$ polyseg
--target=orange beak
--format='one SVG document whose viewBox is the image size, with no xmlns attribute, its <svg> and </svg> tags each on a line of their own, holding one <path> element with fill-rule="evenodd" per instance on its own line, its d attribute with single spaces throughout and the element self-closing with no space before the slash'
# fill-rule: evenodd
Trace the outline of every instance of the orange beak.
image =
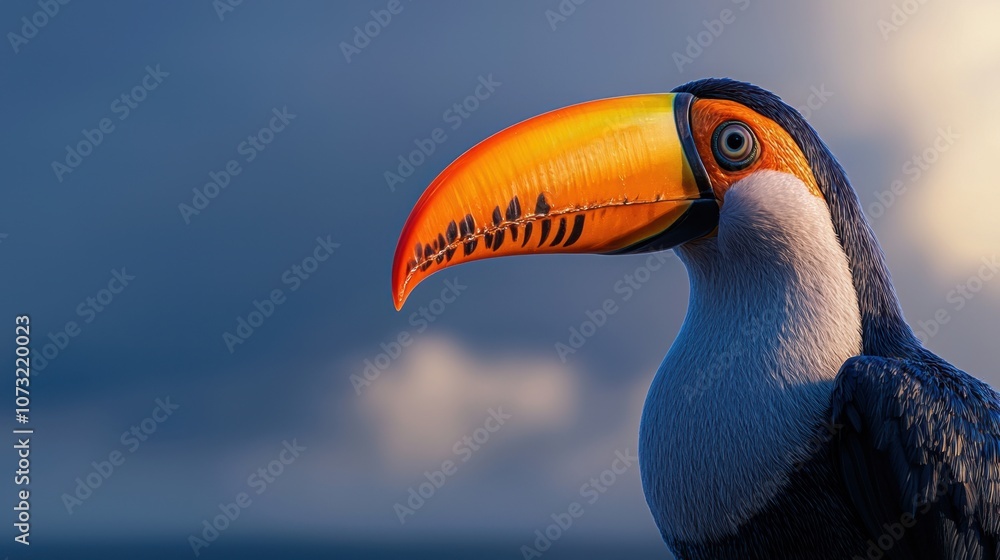
<svg viewBox="0 0 1000 560">
<path fill-rule="evenodd" d="M 626 253 L 666 249 L 713 232 L 718 224 L 719 207 L 690 133 L 689 113 L 693 98 L 689 93 L 640 95 L 587 102 L 540 115 L 501 131 L 467 151 L 444 170 L 423 193 L 404 226 L 395 254 L 392 273 L 393 299 L 398 311 L 416 285 L 433 273 L 464 262 L 502 256 L 541 253 Z"/>
</svg>

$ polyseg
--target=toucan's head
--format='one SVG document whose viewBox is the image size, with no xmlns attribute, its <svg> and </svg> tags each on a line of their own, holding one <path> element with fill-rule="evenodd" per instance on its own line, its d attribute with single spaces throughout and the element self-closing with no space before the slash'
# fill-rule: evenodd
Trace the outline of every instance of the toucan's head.
<svg viewBox="0 0 1000 560">
<path fill-rule="evenodd" d="M 397 310 L 420 281 L 437 271 L 464 262 L 492 257 L 536 253 L 629 253 L 665 249 L 716 236 L 729 189 L 759 172 L 777 172 L 793 176 L 806 191 L 829 205 L 836 233 L 855 272 L 888 282 L 881 255 L 842 170 L 803 118 L 772 94 L 754 86 L 726 79 L 694 81 L 669 93 L 628 96 L 578 104 L 534 117 L 493 135 L 459 157 L 436 178 L 420 198 L 403 228 L 393 263 L 392 290 Z M 871 287 L 855 279 L 863 315 L 878 317 L 895 308 L 895 300 L 875 301 L 865 293 Z"/>
</svg>

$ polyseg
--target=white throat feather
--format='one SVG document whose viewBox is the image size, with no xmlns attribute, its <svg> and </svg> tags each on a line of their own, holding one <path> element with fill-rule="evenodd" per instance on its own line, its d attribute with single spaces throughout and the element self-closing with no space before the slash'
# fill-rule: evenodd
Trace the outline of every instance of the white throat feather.
<svg viewBox="0 0 1000 560">
<path fill-rule="evenodd" d="M 687 267 L 691 285 L 690 303 L 684 324 L 656 376 L 644 407 L 640 446 L 644 486 L 663 535 L 693 543 L 732 535 L 757 513 L 765 510 L 783 490 L 789 475 L 816 448 L 814 431 L 828 405 L 832 382 L 844 360 L 861 352 L 861 325 L 858 302 L 846 256 L 836 236 L 826 204 L 793 175 L 764 170 L 731 185 L 724 199 L 717 236 L 680 247 L 677 252 Z"/>
</svg>

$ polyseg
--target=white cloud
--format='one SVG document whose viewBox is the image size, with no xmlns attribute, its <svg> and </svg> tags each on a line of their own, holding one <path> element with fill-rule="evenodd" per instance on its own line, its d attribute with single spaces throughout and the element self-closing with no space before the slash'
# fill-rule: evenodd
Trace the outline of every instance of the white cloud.
<svg viewBox="0 0 1000 560">
<path fill-rule="evenodd" d="M 419 339 L 391 369 L 385 372 L 363 398 L 362 410 L 376 427 L 379 447 L 388 464 L 407 474 L 415 467 L 426 467 L 454 457 L 453 446 L 458 440 L 483 425 L 491 408 L 503 407 L 503 411 L 512 416 L 497 433 L 501 440 L 511 442 L 521 437 L 565 427 L 573 422 L 577 412 L 578 392 L 578 377 L 566 366 L 549 357 L 519 357 L 486 358 L 475 355 L 450 338 L 440 337 Z"/>
<path fill-rule="evenodd" d="M 993 167 L 1000 149 L 1000 105 L 1000 35 L 995 33 L 995 23 L 1000 17 L 1000 3 L 985 1 L 962 2 L 937 11 L 933 23 L 909 36 L 901 36 L 891 52 L 900 70 L 895 80 L 902 104 L 906 106 L 917 129 L 923 132 L 937 126 L 952 126 L 960 136 L 953 149 L 932 166 L 924 179 L 926 186 L 915 193 L 919 219 L 910 221 L 908 225 L 915 238 L 929 244 L 954 267 L 963 269 L 1000 249 L 1000 220 L 995 219 L 1000 206 L 1000 185 Z"/>
<path fill-rule="evenodd" d="M 885 131 L 879 137 L 897 139 L 909 159 L 931 146 L 940 128 L 951 128 L 959 137 L 955 144 L 913 182 L 906 176 L 907 190 L 886 213 L 888 223 L 911 243 L 925 247 L 926 259 L 939 265 L 930 270 L 946 277 L 949 271 L 974 269 L 981 258 L 1000 250 L 1000 221 L 995 218 L 1000 205 L 1000 188 L 993 167 L 1000 145 L 1000 37 L 995 31 L 995 23 L 1000 17 L 1000 5 L 991 0 L 968 0 L 957 2 L 900 0 L 858 4 L 847 10 L 838 5 L 819 5 L 817 16 L 840 22 L 826 27 L 840 36 L 824 40 L 839 47 L 826 55 L 841 101 L 852 108 L 843 135 L 870 133 L 864 127 L 877 127 Z M 920 6 L 905 18 L 896 13 L 896 31 L 880 32 L 879 21 L 893 24 L 894 7 L 908 4 Z M 898 175 L 902 161 L 884 163 L 890 175 Z M 887 189 L 889 185 L 856 185 L 857 189 L 873 191 Z"/>
</svg>

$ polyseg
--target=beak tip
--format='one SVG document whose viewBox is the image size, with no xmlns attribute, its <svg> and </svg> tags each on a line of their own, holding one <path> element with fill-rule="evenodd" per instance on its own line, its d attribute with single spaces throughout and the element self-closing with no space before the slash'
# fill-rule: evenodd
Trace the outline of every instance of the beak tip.
<svg viewBox="0 0 1000 560">
<path fill-rule="evenodd" d="M 412 288 L 404 279 L 404 276 L 395 274 L 392 283 L 392 297 L 394 306 L 396 311 L 400 311 L 404 305 Z"/>
<path fill-rule="evenodd" d="M 392 297 L 394 306 L 396 311 L 400 311 L 404 304 L 406 299 L 403 288 L 398 281 L 393 280 L 392 285 Z"/>
<path fill-rule="evenodd" d="M 405 303 L 408 292 L 405 279 L 406 278 L 404 262 L 404 256 L 402 247 L 405 245 L 401 239 L 397 245 L 392 265 L 391 286 L 393 303 L 396 311 L 400 311 Z"/>
</svg>

